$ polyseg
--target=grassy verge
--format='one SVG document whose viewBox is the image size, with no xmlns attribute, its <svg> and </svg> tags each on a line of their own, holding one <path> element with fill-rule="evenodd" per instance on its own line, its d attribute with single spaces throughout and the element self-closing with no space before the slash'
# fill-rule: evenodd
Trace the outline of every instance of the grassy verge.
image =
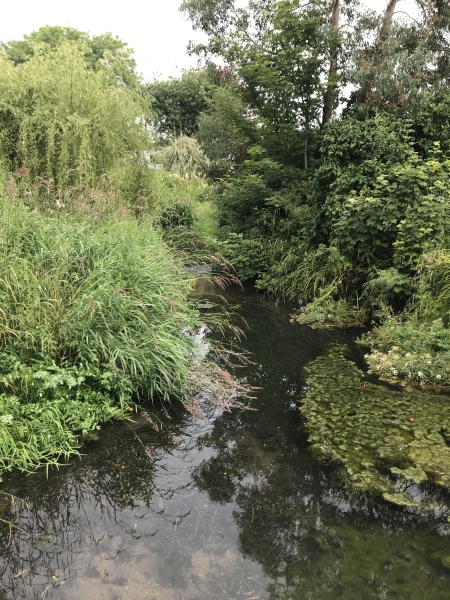
<svg viewBox="0 0 450 600">
<path fill-rule="evenodd" d="M 225 382 L 232 383 L 223 372 L 210 366 L 202 367 L 196 358 L 199 349 L 195 334 L 201 321 L 198 312 L 188 296 L 192 289 L 192 281 L 175 258 L 150 220 L 117 215 L 96 220 L 87 216 L 63 211 L 49 215 L 27 207 L 19 197 L 8 197 L 4 190 L 0 197 L 0 472 L 16 467 L 27 470 L 44 463 L 48 464 L 76 452 L 77 436 L 113 418 L 123 418 L 134 401 L 159 398 L 164 401 L 180 400 L 193 409 L 192 400 L 199 385 L 206 386 L 216 375 L 223 385 L 216 382 L 212 386 L 223 400 Z"/>
</svg>

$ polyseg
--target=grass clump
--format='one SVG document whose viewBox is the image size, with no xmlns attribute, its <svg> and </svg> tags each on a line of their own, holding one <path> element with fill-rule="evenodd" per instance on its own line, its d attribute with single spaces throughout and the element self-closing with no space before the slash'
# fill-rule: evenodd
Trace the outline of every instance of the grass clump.
<svg viewBox="0 0 450 600">
<path fill-rule="evenodd" d="M 122 416 L 135 399 L 187 400 L 192 391 L 193 364 L 198 348 L 195 333 L 199 318 L 195 307 L 186 299 L 193 285 L 171 254 L 150 221 L 137 222 L 134 218 L 123 216 L 96 222 L 91 219 L 62 213 L 58 216 L 49 216 L 27 208 L 18 198 L 6 198 L 5 193 L 0 199 L 0 471 L 14 467 L 29 469 L 60 455 L 68 456 L 74 449 L 77 433 L 91 430 L 104 421 Z"/>
</svg>

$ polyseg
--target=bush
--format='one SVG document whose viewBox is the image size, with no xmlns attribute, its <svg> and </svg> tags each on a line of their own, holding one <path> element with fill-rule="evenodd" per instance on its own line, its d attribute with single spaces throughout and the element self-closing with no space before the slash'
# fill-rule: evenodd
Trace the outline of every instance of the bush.
<svg viewBox="0 0 450 600">
<path fill-rule="evenodd" d="M 450 385 L 450 311 L 449 307 L 450 289 L 450 263 L 449 252 L 445 250 L 436 250 L 422 258 L 418 274 L 412 282 L 414 294 L 405 311 L 397 317 L 387 314 L 384 322 L 362 338 L 360 343 L 371 347 L 372 351 L 366 357 L 370 370 L 384 379 L 392 381 L 402 380 L 437 385 Z"/>
<path fill-rule="evenodd" d="M 218 252 L 228 261 L 232 264 L 237 276 L 243 281 L 254 280 L 261 276 L 267 271 L 271 264 L 270 245 L 262 239 L 245 239 L 243 234 L 229 233 L 225 240 L 216 240 L 214 244 Z"/>
</svg>

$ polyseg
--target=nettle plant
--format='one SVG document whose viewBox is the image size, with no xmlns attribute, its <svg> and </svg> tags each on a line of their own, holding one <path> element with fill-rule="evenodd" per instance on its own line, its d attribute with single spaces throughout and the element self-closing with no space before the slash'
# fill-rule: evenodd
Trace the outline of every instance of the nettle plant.
<svg viewBox="0 0 450 600">
<path fill-rule="evenodd" d="M 439 143 L 435 143 L 432 155 L 424 160 L 416 152 L 411 152 L 407 160 L 402 164 L 391 167 L 386 174 L 380 174 L 370 187 L 364 188 L 359 194 L 352 192 L 342 204 L 341 208 L 332 225 L 332 237 L 340 250 L 351 255 L 366 256 L 372 264 L 391 263 L 404 272 L 415 271 L 423 254 L 444 243 L 450 230 L 450 196 L 449 192 L 450 176 L 450 159 L 443 158 Z"/>
</svg>

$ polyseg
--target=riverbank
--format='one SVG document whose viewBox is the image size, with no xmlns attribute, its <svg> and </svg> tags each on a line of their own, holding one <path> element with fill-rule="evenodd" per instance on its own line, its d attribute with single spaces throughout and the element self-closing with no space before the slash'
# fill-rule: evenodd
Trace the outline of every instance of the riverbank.
<svg viewBox="0 0 450 600">
<path fill-rule="evenodd" d="M 379 600 L 381 595 L 415 600 L 447 598 L 449 575 L 441 560 L 448 548 L 449 525 L 438 511 L 419 515 L 409 507 L 395 507 L 381 499 L 374 502 L 370 495 L 351 493 L 331 464 L 318 463 L 311 454 L 296 402 L 304 385 L 300 374 L 302 367 L 315 360 L 329 343 L 349 344 L 358 359 L 364 359 L 354 344 L 355 331 L 318 331 L 289 321 L 290 308 L 264 299 L 261 295 L 229 289 L 225 298 L 249 325 L 240 341 L 230 335 L 235 350 L 252 352 L 253 362 L 235 370 L 235 374 L 257 388 L 251 410 L 226 412 L 212 410 L 202 421 L 173 405 L 165 413 L 150 409 L 153 424 L 142 416 L 133 417 L 133 422 L 108 425 L 101 429 L 98 442 L 85 446 L 82 458 L 70 461 L 66 467 L 28 475 L 8 474 L 0 490 L 24 499 L 26 505 L 0 494 L 1 518 L 13 522 L 11 541 L 7 524 L 0 525 L 0 597 L 29 600 L 45 591 L 51 600 L 77 600 L 82 594 L 126 600 L 129 596 L 167 600 L 246 599 L 257 596 L 262 600 L 296 600 L 300 597 Z M 439 510 L 444 509 L 444 495 L 434 495 Z M 146 454 L 143 445 L 151 450 L 152 458 Z M 222 339 L 218 330 L 211 337 Z"/>
<path fill-rule="evenodd" d="M 174 236 L 191 238 L 179 222 L 172 223 L 172 231 L 159 223 L 170 207 L 174 213 L 177 205 L 169 202 L 170 193 L 159 201 L 161 217 L 157 211 L 135 217 L 124 199 L 90 191 L 78 206 L 65 207 L 25 195 L 5 171 L 0 180 L 0 476 L 10 469 L 32 470 L 42 465 L 55 465 L 78 453 L 79 439 L 110 420 L 129 418 L 141 402 L 182 403 L 189 411 L 202 411 L 195 397 L 200 391 L 222 405 L 244 389 L 202 351 L 196 334 L 205 322 L 191 293 L 199 277 L 214 279 L 225 274 L 216 272 L 191 273 L 182 266 L 185 258 L 194 254 L 170 243 Z M 164 192 L 165 177 L 156 191 Z"/>
</svg>

